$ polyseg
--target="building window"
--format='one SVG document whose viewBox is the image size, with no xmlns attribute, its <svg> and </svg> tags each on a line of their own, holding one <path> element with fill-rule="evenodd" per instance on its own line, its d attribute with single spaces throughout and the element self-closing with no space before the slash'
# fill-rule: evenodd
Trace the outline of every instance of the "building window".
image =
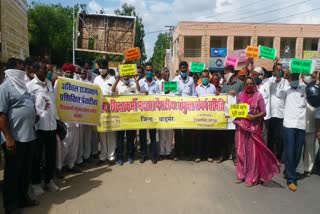
<svg viewBox="0 0 320 214">
<path fill-rule="evenodd" d="M 260 45 L 269 47 L 273 48 L 274 37 L 258 37 L 258 46 Z"/>
<path fill-rule="evenodd" d="M 251 37 L 241 36 L 235 36 L 234 39 L 234 50 L 245 49 L 250 45 Z"/>
<path fill-rule="evenodd" d="M 201 46 L 202 36 L 185 36 L 184 39 L 184 57 L 201 57 Z"/>
<path fill-rule="evenodd" d="M 227 36 L 211 36 L 210 39 L 210 48 L 227 48 Z"/>
<path fill-rule="evenodd" d="M 303 50 L 308 50 L 317 51 L 318 49 L 319 38 L 304 38 L 303 45 Z"/>
<path fill-rule="evenodd" d="M 293 58 L 295 57 L 296 43 L 296 38 L 281 38 L 280 45 L 280 57 L 283 58 Z"/>
</svg>

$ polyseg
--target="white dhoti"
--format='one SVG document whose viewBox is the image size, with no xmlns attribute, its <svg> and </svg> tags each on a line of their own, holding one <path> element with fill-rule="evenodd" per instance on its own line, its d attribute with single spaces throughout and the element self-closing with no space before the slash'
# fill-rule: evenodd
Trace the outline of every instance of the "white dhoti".
<svg viewBox="0 0 320 214">
<path fill-rule="evenodd" d="M 95 155 L 99 153 L 99 133 L 94 129 L 92 130 L 91 141 L 91 155 Z"/>
<path fill-rule="evenodd" d="M 104 132 L 100 133 L 100 152 L 99 159 L 103 161 L 104 161 L 107 159 L 111 161 L 115 160 L 116 139 L 116 132 L 112 131 L 110 132 Z"/>
<path fill-rule="evenodd" d="M 90 157 L 91 153 L 91 144 L 92 126 L 88 125 L 80 125 L 79 129 L 80 131 L 79 136 L 80 134 L 79 142 L 77 158 L 76 162 L 77 164 L 81 164 L 83 161 L 83 159 L 87 159 Z"/>
<path fill-rule="evenodd" d="M 164 129 L 159 129 L 158 131 L 159 135 L 160 147 L 160 155 L 170 155 L 172 150 L 173 140 L 173 131 L 172 129 L 168 130 Z"/>
<path fill-rule="evenodd" d="M 69 168 L 73 168 L 77 158 L 79 142 L 79 127 L 75 126 L 70 126 L 72 127 L 68 127 L 67 132 L 66 138 L 64 139 L 61 150 L 62 150 L 62 160 L 63 166 L 67 166 Z"/>
</svg>

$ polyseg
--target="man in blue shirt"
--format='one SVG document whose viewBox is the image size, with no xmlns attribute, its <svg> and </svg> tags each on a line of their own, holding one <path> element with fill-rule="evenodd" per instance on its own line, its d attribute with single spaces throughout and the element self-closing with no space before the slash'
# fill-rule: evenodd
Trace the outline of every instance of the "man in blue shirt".
<svg viewBox="0 0 320 214">
<path fill-rule="evenodd" d="M 5 72 L 6 78 L 0 87 L 0 129 L 5 140 L 6 141 L 2 144 L 5 158 L 3 194 L 3 202 L 6 213 L 20 213 L 19 208 L 38 205 L 39 202 L 30 198 L 28 194 L 28 190 L 31 178 L 31 170 L 34 144 L 36 139 L 35 124 L 36 116 L 34 103 L 32 97 L 27 91 L 23 61 L 15 58 L 10 58 L 7 63 Z"/>
</svg>

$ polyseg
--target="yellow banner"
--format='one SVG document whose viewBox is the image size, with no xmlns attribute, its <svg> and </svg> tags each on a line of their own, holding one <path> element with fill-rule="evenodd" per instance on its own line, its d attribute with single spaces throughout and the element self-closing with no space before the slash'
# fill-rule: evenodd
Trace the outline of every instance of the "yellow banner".
<svg viewBox="0 0 320 214">
<path fill-rule="evenodd" d="M 229 107 L 229 115 L 230 117 L 243 118 L 247 118 L 249 110 L 249 105 L 245 103 L 240 103 L 242 104 L 231 104 Z"/>
<path fill-rule="evenodd" d="M 100 87 L 96 85 L 75 80 L 66 78 L 59 77 L 58 81 L 57 79 L 55 90 L 56 90 L 56 106 L 58 115 L 60 120 L 67 122 L 73 122 L 83 124 L 95 125 L 99 124 L 99 120 L 101 111 L 102 103 L 102 93 Z"/>
<path fill-rule="evenodd" d="M 119 96 L 109 97 L 105 96 L 104 99 L 100 121 L 98 128 L 99 132 L 120 130 L 141 129 L 155 128 L 172 129 L 176 128 L 193 129 L 230 129 L 230 125 L 227 124 L 232 122 L 225 117 L 225 108 L 229 106 L 227 95 L 196 97 L 179 97 L 163 95 L 133 95 L 131 96 Z"/>
<path fill-rule="evenodd" d="M 318 58 L 319 56 L 319 52 L 317 51 L 304 51 L 303 54 L 303 58 L 305 59 Z"/>
<path fill-rule="evenodd" d="M 119 73 L 121 77 L 126 76 L 135 76 L 137 73 L 137 65 L 135 64 L 122 64 L 120 65 L 119 66 Z"/>
</svg>

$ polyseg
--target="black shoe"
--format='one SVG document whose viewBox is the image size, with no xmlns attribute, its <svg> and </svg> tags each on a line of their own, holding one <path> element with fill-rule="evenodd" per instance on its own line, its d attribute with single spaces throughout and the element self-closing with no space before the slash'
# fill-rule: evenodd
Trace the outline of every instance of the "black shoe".
<svg viewBox="0 0 320 214">
<path fill-rule="evenodd" d="M 19 209 L 14 209 L 8 210 L 10 209 L 5 209 L 5 214 L 22 214 L 21 210 Z"/>
<path fill-rule="evenodd" d="M 65 177 L 64 174 L 63 170 L 57 170 L 56 173 L 56 178 L 61 179 L 63 179 Z"/>
<path fill-rule="evenodd" d="M 104 165 L 106 163 L 105 159 L 104 161 L 102 160 L 100 160 L 95 164 L 98 166 Z"/>
<path fill-rule="evenodd" d="M 30 207 L 39 206 L 40 202 L 39 204 L 39 201 L 35 200 L 28 198 L 30 199 L 27 199 L 21 202 L 20 206 L 19 207 L 19 208 L 23 208 Z"/>
<path fill-rule="evenodd" d="M 164 155 L 159 155 L 161 156 L 159 157 L 161 162 L 163 160 L 166 159 L 166 156 Z"/>
<path fill-rule="evenodd" d="M 68 172 L 73 173 L 81 173 L 82 171 L 80 167 L 75 165 L 74 167 L 70 168 L 67 169 Z"/>
<path fill-rule="evenodd" d="M 108 160 L 108 165 L 111 166 L 115 165 L 116 164 L 115 160 Z"/>
<path fill-rule="evenodd" d="M 99 153 L 91 155 L 92 158 L 95 159 L 99 159 Z"/>
<path fill-rule="evenodd" d="M 172 160 L 173 159 L 172 155 L 166 155 L 166 159 L 168 160 Z"/>
<path fill-rule="evenodd" d="M 192 156 L 187 156 L 186 159 L 186 161 L 192 161 Z"/>
<path fill-rule="evenodd" d="M 156 158 L 155 160 L 152 160 L 153 165 L 154 164 L 158 163 L 157 162 Z"/>
<path fill-rule="evenodd" d="M 140 159 L 140 163 L 144 163 L 146 160 L 146 158 L 145 157 L 141 157 Z"/>
<path fill-rule="evenodd" d="M 93 159 L 92 161 L 92 158 L 89 157 L 88 159 L 84 159 L 83 162 L 84 163 L 92 163 Z"/>
</svg>

